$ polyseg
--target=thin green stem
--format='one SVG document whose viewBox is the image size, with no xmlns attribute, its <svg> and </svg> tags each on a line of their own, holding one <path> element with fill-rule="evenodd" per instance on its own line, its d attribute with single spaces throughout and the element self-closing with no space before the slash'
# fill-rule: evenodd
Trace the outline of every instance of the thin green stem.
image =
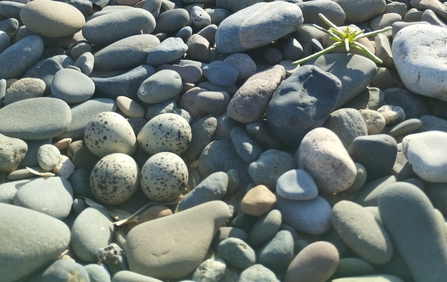
<svg viewBox="0 0 447 282">
<path fill-rule="evenodd" d="M 343 32 L 340 29 L 321 13 L 318 14 L 318 15 L 328 26 L 333 28 L 341 32 Z"/>
<path fill-rule="evenodd" d="M 366 33 L 361 34 L 356 36 L 355 38 L 356 40 L 360 38 L 369 37 L 374 36 L 381 33 L 391 30 L 392 28 L 393 27 L 389 26 L 387 27 L 386 27 L 382 29 Z"/>
<path fill-rule="evenodd" d="M 342 44 L 341 42 L 337 42 L 335 43 L 329 47 L 313 54 L 299 60 L 292 62 L 292 65 L 301 65 L 310 61 L 320 56 L 330 52 L 342 46 Z"/>
<path fill-rule="evenodd" d="M 375 62 L 379 64 L 381 64 L 384 62 L 374 54 L 364 46 L 361 44 L 357 42 L 354 42 L 352 45 L 352 47 L 361 51 L 365 54 Z"/>
</svg>

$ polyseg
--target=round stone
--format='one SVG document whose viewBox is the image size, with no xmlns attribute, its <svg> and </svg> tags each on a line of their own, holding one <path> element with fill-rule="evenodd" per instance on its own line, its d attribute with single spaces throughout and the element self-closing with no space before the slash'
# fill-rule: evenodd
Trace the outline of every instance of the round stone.
<svg viewBox="0 0 447 282">
<path fill-rule="evenodd" d="M 141 83 L 137 93 L 138 97 L 145 103 L 154 104 L 166 101 L 179 95 L 182 89 L 182 80 L 179 74 L 172 70 L 161 70 L 151 76 Z"/>
<path fill-rule="evenodd" d="M 59 162 L 60 157 L 61 155 L 59 149 L 55 146 L 50 144 L 46 144 L 39 147 L 37 154 L 37 159 L 40 167 L 45 170 L 50 171 L 54 169 Z"/>
<path fill-rule="evenodd" d="M 180 155 L 186 151 L 192 139 L 192 133 L 191 128 L 187 121 L 179 115 L 171 113 L 164 114 L 161 114 L 151 119 L 140 131 L 137 138 L 138 143 L 143 150 L 152 155 L 161 152 L 171 152 Z"/>
<path fill-rule="evenodd" d="M 276 183 L 276 191 L 278 195 L 285 199 L 294 200 L 309 200 L 314 198 L 318 196 L 318 190 L 314 180 L 312 178 L 305 170 L 297 169 L 288 171 L 279 177 Z"/>
<path fill-rule="evenodd" d="M 90 175 L 90 186 L 92 193 L 101 203 L 113 205 L 117 205 L 122 203 L 129 199 L 135 193 L 139 186 L 139 167 L 133 158 L 123 153 L 113 153 L 102 158 L 94 167 Z"/>
<path fill-rule="evenodd" d="M 254 250 L 245 242 L 240 239 L 236 238 L 228 238 L 220 242 L 218 246 L 218 254 L 222 257 L 230 264 L 241 269 L 245 269 L 255 264 L 256 260 L 256 255 Z"/>
<path fill-rule="evenodd" d="M 135 134 L 128 121 L 122 116 L 114 112 L 104 112 L 94 116 L 86 126 L 84 136 L 84 142 L 88 149 L 94 154 L 99 157 L 103 157 L 111 153 L 123 153 L 131 155 L 137 150 L 137 144 Z"/>
<path fill-rule="evenodd" d="M 72 5 L 63 2 L 43 0 L 44 1 L 32 1 L 26 4 L 20 11 L 20 19 L 27 28 L 34 33 L 45 37 L 54 38 L 63 37 L 72 35 L 81 30 L 85 23 L 85 19 L 82 13 Z"/>
<path fill-rule="evenodd" d="M 146 196 L 151 200 L 157 202 L 169 202 L 178 198 L 178 197 L 186 186 L 188 182 L 188 168 L 182 159 L 176 154 L 169 152 L 161 152 L 152 156 L 146 161 L 141 170 L 141 188 Z"/>
<path fill-rule="evenodd" d="M 91 79 L 86 75 L 79 71 L 72 69 L 62 69 L 55 74 L 53 80 L 51 84 L 51 92 L 55 98 L 59 98 L 70 104 L 85 102 L 92 97 L 95 91 L 95 85 Z"/>
</svg>

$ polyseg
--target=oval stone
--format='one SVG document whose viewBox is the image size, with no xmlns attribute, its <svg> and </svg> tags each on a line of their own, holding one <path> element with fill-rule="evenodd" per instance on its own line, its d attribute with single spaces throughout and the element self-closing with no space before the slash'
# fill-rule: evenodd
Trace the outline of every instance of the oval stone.
<svg viewBox="0 0 447 282">
<path fill-rule="evenodd" d="M 24 277 L 54 260 L 59 256 L 68 248 L 70 240 L 70 231 L 65 223 L 45 214 L 28 209 L 8 204 L 0 203 L 0 226 L 6 226 L 9 228 L 0 228 L 0 239 L 0 276 L 3 281 L 16 281 Z"/>
<path fill-rule="evenodd" d="M 26 4 L 20 11 L 20 18 L 23 23 L 29 30 L 36 34 L 51 38 L 63 37 L 72 35 L 81 30 L 85 23 L 84 15 L 72 5 L 62 2 L 56 1 L 40 0 L 42 1 L 33 1 Z"/>
<path fill-rule="evenodd" d="M 144 103 L 154 104 L 166 101 L 179 95 L 182 89 L 182 80 L 179 74 L 172 70 L 161 70 L 151 76 L 142 82 L 138 90 L 137 94 L 141 101 L 146 102 Z"/>
<path fill-rule="evenodd" d="M 81 72 L 77 71 L 73 69 L 62 69 L 55 74 L 51 85 L 51 92 L 54 97 L 61 99 L 67 103 L 71 104 L 85 102 L 94 95 L 95 89 L 95 85 L 91 79 L 86 75 Z"/>
<path fill-rule="evenodd" d="M 72 120 L 71 111 L 67 103 L 59 99 L 46 97 L 39 97 L 16 102 L 0 109 L 0 133 L 8 136 L 25 140 L 40 140 L 56 136 L 65 131 L 68 127 Z"/>
</svg>

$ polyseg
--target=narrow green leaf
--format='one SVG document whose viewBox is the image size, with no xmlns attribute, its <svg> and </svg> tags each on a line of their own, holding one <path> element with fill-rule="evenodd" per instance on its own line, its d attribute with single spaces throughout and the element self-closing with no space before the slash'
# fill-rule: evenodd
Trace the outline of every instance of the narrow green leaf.
<svg viewBox="0 0 447 282">
<path fill-rule="evenodd" d="M 391 30 L 392 28 L 393 27 L 390 26 L 386 27 L 382 29 L 366 33 L 364 33 L 355 37 L 356 40 L 360 38 L 369 37 L 374 36 L 381 33 Z"/>
<path fill-rule="evenodd" d="M 292 62 L 292 65 L 301 65 L 306 63 L 320 56 L 330 52 L 342 46 L 342 44 L 341 42 L 337 42 L 335 43 L 329 47 L 313 54 L 299 60 Z"/>
<path fill-rule="evenodd" d="M 374 54 L 364 46 L 361 44 L 357 42 L 354 42 L 352 45 L 354 48 L 359 50 L 370 58 L 375 62 L 379 64 L 381 64 L 384 62 Z"/>
<path fill-rule="evenodd" d="M 337 30 L 341 32 L 343 32 L 340 29 L 321 13 L 318 14 L 318 15 L 328 26 Z"/>
</svg>

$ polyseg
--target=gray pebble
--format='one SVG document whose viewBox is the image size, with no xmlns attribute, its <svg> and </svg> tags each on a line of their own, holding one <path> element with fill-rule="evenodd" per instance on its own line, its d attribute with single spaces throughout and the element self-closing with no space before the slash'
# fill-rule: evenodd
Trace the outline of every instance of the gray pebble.
<svg viewBox="0 0 447 282">
<path fill-rule="evenodd" d="M 261 264 L 254 264 L 242 272 L 238 281 L 241 282 L 261 281 L 278 282 L 280 281 L 270 269 L 266 267 Z"/>
<path fill-rule="evenodd" d="M 166 101 L 179 95 L 182 89 L 182 80 L 179 74 L 172 70 L 160 70 L 142 82 L 138 90 L 137 94 L 141 101 L 146 102 L 144 103 L 154 104 Z"/>
<path fill-rule="evenodd" d="M 9 173 L 17 169 L 24 159 L 28 150 L 28 146 L 26 142 L 20 139 L 15 138 L 11 138 L 0 133 L 0 172 L 5 173 Z"/>
<path fill-rule="evenodd" d="M 46 89 L 46 85 L 44 81 L 38 78 L 21 78 L 10 85 L 6 90 L 4 98 L 5 105 L 7 105 L 21 100 L 39 97 L 42 97 Z"/>
<path fill-rule="evenodd" d="M 186 43 L 188 47 L 187 56 L 194 60 L 196 60 L 202 62 L 208 62 L 210 59 L 210 44 L 208 40 L 202 36 L 198 34 L 192 34 L 188 39 Z"/>
<path fill-rule="evenodd" d="M 198 6 L 193 6 L 191 10 L 191 15 L 190 15 L 192 23 L 197 29 L 201 29 L 211 24 L 211 18 L 209 14 L 202 8 Z"/>
<path fill-rule="evenodd" d="M 218 115 L 222 114 L 226 112 L 227 106 L 230 101 L 231 97 L 227 92 L 223 91 L 202 91 L 197 96 L 196 101 L 198 105 L 203 111 L 212 115 Z"/>
<path fill-rule="evenodd" d="M 153 66 L 170 63 L 179 59 L 183 58 L 184 55 L 188 48 L 188 46 L 184 43 L 182 39 L 178 37 L 169 37 L 161 42 L 161 43 L 149 52 L 147 56 L 146 63 Z"/>
<path fill-rule="evenodd" d="M 172 34 L 176 32 L 185 26 L 190 23 L 190 16 L 187 10 L 182 8 L 178 8 L 174 9 L 165 11 L 159 15 L 156 21 L 156 26 L 153 34 L 161 33 Z"/>
<path fill-rule="evenodd" d="M 82 73 L 88 76 L 92 73 L 94 66 L 94 57 L 92 53 L 88 52 L 85 52 L 77 58 L 74 65 L 80 69 Z"/>
<path fill-rule="evenodd" d="M 218 248 L 218 252 L 221 257 L 228 263 L 236 267 L 241 269 L 245 269 L 251 266 L 256 263 L 256 258 L 255 251 L 245 242 L 239 239 L 235 238 L 228 238 L 219 243 Z"/>
<path fill-rule="evenodd" d="M 60 157 L 61 155 L 59 149 L 53 145 L 48 144 L 40 146 L 37 153 L 37 159 L 40 167 L 44 170 L 50 171 L 54 169 L 59 162 Z"/>
<path fill-rule="evenodd" d="M 236 151 L 243 161 L 249 164 L 255 161 L 260 157 L 263 152 L 263 150 L 251 136 L 243 129 L 239 127 L 236 127 L 231 130 L 231 140 L 233 144 Z"/>
<path fill-rule="evenodd" d="M 275 236 L 267 243 L 262 247 L 259 253 L 258 258 L 259 263 L 263 265 L 276 273 L 282 274 L 286 271 L 288 266 L 294 258 L 294 242 L 292 236 L 290 232 L 285 230 L 277 232 Z"/>
<path fill-rule="evenodd" d="M 194 281 L 219 281 L 220 279 L 225 273 L 227 267 L 225 262 L 223 259 L 216 257 L 205 260 L 196 269 L 192 275 L 191 279 Z"/>
<path fill-rule="evenodd" d="M 57 72 L 54 76 L 51 86 L 51 92 L 54 97 L 59 98 L 69 104 L 80 103 L 87 101 L 88 99 L 92 97 L 95 91 L 95 85 L 93 81 L 86 75 L 81 72 L 75 70 L 69 69 L 64 69 Z"/>
<path fill-rule="evenodd" d="M 252 246 L 261 246 L 274 237 L 279 230 L 280 226 L 282 222 L 282 216 L 280 211 L 276 209 L 273 209 L 263 216 L 259 216 L 250 232 L 249 236 L 249 240 Z"/>
<path fill-rule="evenodd" d="M 109 272 L 106 267 L 102 264 L 101 265 L 95 264 L 89 264 L 84 266 L 84 268 L 87 272 L 89 277 L 90 282 L 110 282 L 111 280 L 111 276 Z"/>
</svg>

